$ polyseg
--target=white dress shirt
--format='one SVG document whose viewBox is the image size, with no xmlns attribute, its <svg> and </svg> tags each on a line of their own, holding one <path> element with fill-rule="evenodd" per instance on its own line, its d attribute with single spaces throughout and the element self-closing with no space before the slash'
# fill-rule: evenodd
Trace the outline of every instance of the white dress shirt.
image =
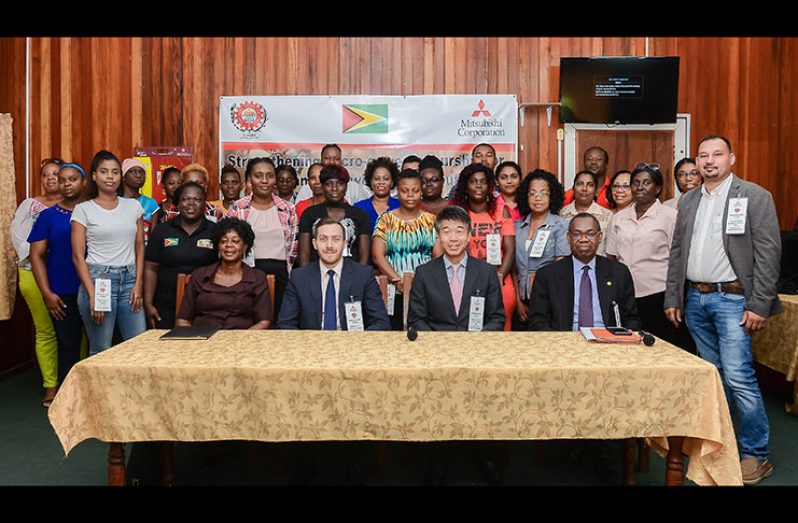
<svg viewBox="0 0 798 523">
<path fill-rule="evenodd" d="M 343 256 L 332 270 L 335 272 L 333 282 L 335 290 L 336 304 L 336 316 L 337 326 L 336 330 L 341 330 L 339 298 L 341 274 L 343 263 Z M 325 311 L 326 293 L 329 278 L 328 271 L 331 269 L 327 267 L 319 260 L 321 275 L 321 288 L 322 326 Z"/>
<path fill-rule="evenodd" d="M 696 214 L 688 257 L 687 274 L 687 279 L 694 282 L 702 282 L 713 283 L 735 281 L 737 277 L 731 265 L 724 248 L 723 240 L 725 216 L 723 216 L 732 179 L 730 174 L 726 180 L 709 193 L 704 183 L 700 188 L 701 198 Z"/>
</svg>

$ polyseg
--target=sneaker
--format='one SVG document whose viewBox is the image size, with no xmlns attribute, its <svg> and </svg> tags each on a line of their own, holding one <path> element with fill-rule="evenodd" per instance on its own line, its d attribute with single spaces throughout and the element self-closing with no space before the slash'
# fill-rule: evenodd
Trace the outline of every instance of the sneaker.
<svg viewBox="0 0 798 523">
<path fill-rule="evenodd" d="M 773 474 L 773 467 L 767 458 L 762 460 L 752 457 L 745 457 L 741 462 L 742 477 L 744 485 L 754 485 Z"/>
</svg>

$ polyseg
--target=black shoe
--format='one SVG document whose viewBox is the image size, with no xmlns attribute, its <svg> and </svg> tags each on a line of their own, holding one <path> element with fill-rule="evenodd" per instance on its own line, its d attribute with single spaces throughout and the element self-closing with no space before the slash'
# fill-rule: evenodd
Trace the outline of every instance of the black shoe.
<svg viewBox="0 0 798 523">
<path fill-rule="evenodd" d="M 293 468 L 289 476 L 287 483 L 289 485 L 304 485 L 308 484 L 315 474 L 316 470 L 316 461 L 308 458 L 301 458 Z"/>
<path fill-rule="evenodd" d="M 443 485 L 446 480 L 447 469 L 444 461 L 439 458 L 432 458 L 428 466 L 426 474 L 426 483 L 430 485 L 437 486 Z"/>
<path fill-rule="evenodd" d="M 346 485 L 361 485 L 365 483 L 365 475 L 359 459 L 355 458 L 351 458 L 347 461 L 346 470 Z"/>
<path fill-rule="evenodd" d="M 500 485 L 503 480 L 503 474 L 498 465 L 494 460 L 487 458 L 480 458 L 479 461 L 482 474 L 485 481 L 491 485 Z"/>
</svg>

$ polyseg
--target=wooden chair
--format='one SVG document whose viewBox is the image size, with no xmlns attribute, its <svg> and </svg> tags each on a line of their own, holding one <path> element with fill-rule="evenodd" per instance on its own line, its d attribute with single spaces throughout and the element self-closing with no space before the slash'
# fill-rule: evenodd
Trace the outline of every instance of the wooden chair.
<svg viewBox="0 0 798 523">
<path fill-rule="evenodd" d="M 186 286 L 187 286 L 191 279 L 191 274 L 178 274 L 176 294 L 177 296 L 176 302 L 175 317 L 177 320 L 179 311 L 183 298 Z M 274 311 L 275 303 L 275 276 L 272 274 L 266 274 L 272 311 Z M 273 318 L 272 323 L 273 328 L 276 323 L 276 318 Z"/>
</svg>

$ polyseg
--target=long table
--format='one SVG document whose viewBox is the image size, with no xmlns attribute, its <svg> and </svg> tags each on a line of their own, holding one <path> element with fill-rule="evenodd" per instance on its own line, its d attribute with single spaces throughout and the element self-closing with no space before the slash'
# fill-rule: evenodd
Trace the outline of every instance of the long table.
<svg viewBox="0 0 798 523">
<path fill-rule="evenodd" d="M 683 483 L 683 453 L 690 457 L 686 476 L 701 485 L 742 485 L 741 472 L 734 432 L 720 378 L 714 366 L 659 339 L 653 347 L 587 343 L 579 333 L 420 333 L 416 342 L 409 341 L 403 332 L 221 331 L 204 341 L 165 341 L 158 338 L 167 331 L 151 330 L 73 366 L 49 410 L 49 418 L 67 455 L 79 443 L 91 437 L 112 444 L 109 454 L 109 483 L 124 484 L 124 442 L 250 440 L 262 442 L 353 440 L 428 441 L 454 440 L 647 439 L 651 448 L 668 459 L 666 483 Z"/>
<path fill-rule="evenodd" d="M 779 297 L 784 308 L 784 312 L 769 319 L 767 327 L 763 330 L 755 333 L 752 342 L 753 359 L 769 368 L 786 375 L 786 380 L 794 382 L 793 403 L 785 406 L 786 411 L 798 416 L 798 371 L 798 295 L 792 295 L 780 294 Z"/>
</svg>

